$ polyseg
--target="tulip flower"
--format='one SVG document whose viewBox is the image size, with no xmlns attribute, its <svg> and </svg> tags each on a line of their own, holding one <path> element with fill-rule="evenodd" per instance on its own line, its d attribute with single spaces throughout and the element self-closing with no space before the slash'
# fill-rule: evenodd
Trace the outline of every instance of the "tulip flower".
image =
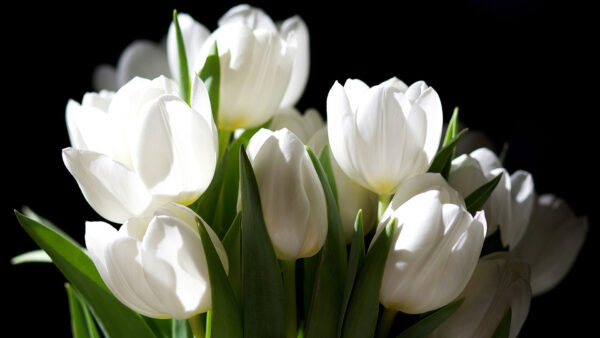
<svg viewBox="0 0 600 338">
<path fill-rule="evenodd" d="M 363 230 L 365 234 L 369 233 L 377 223 L 377 195 L 359 185 L 349 178 L 341 169 L 330 153 L 330 161 L 337 191 L 337 197 L 344 234 L 346 242 L 351 243 L 353 234 L 356 216 L 359 210 L 363 210 Z M 324 127 L 311 137 L 307 145 L 319 156 L 320 156 L 324 148 L 328 143 L 327 127 Z"/>
<path fill-rule="evenodd" d="M 190 15 L 183 13 L 178 13 L 177 18 L 183 39 L 188 63 L 198 55 L 203 45 L 210 35 L 210 31 L 205 26 L 193 19 Z M 176 31 L 174 23 L 171 23 L 168 31 L 167 40 L 167 54 L 170 71 L 174 79 L 179 80 L 180 65 L 179 64 L 179 55 Z M 191 70 L 191 78 L 195 78 L 197 70 Z"/>
<path fill-rule="evenodd" d="M 278 34 L 289 44 L 294 46 L 296 51 L 293 63 L 293 67 L 287 89 L 283 98 L 280 103 L 280 107 L 292 107 L 297 103 L 303 92 L 308 79 L 310 58 L 309 39 L 309 34 L 308 29 L 304 21 L 297 15 L 289 18 L 282 22 L 274 23 L 270 17 L 261 9 L 242 4 L 231 8 L 219 21 L 219 26 L 235 23 L 242 23 L 253 29 L 264 29 Z"/>
<path fill-rule="evenodd" d="M 503 245 L 513 247 L 524 234 L 532 211 L 534 199 L 534 185 L 532 176 L 527 172 L 519 170 L 509 176 L 508 172 L 502 166 L 496 155 L 490 150 L 486 148 L 479 148 L 468 155 L 464 154 L 453 160 L 448 180 L 451 186 L 458 190 L 465 197 L 503 172 L 502 178 L 483 207 L 486 216 L 488 227 L 488 235 L 492 235 L 500 226 L 500 234 Z"/>
<path fill-rule="evenodd" d="M 319 113 L 316 109 L 309 109 L 305 111 L 304 115 L 301 115 L 299 111 L 294 108 L 289 107 L 280 109 L 278 112 L 273 118 L 268 129 L 275 130 L 286 128 L 298 137 L 305 145 L 315 133 L 325 126 L 325 123 Z"/>
<path fill-rule="evenodd" d="M 554 288 L 568 273 L 584 243 L 588 227 L 588 217 L 577 217 L 565 201 L 553 195 L 548 194 L 540 196 L 537 200 L 527 229 L 522 239 L 512 251 L 518 258 L 530 265 L 531 269 L 531 288 L 534 296 L 542 294 Z"/>
<path fill-rule="evenodd" d="M 177 94 L 177 84 L 166 78 L 161 77 L 151 80 L 135 78 L 113 95 L 108 93 L 93 93 L 85 95 L 82 104 L 70 101 L 67 107 L 66 117 L 72 148 L 63 149 L 63 159 L 67 168 L 76 180 L 89 204 L 104 218 L 121 224 L 130 218 L 150 214 L 155 207 L 171 201 L 186 205 L 194 202 L 209 185 L 215 170 L 218 145 L 217 132 L 212 117 L 209 99 L 203 83 L 198 78 L 193 85 L 192 107 L 188 106 Z"/>
<path fill-rule="evenodd" d="M 136 40 L 129 45 L 123 52 L 118 61 L 116 68 L 110 65 L 101 65 L 96 68 L 93 75 L 93 85 L 95 90 L 99 91 L 103 90 L 116 91 L 135 77 L 150 78 L 155 78 L 162 75 L 169 77 L 170 73 L 167 61 L 167 56 L 164 44 L 161 44 L 146 40 Z"/>
<path fill-rule="evenodd" d="M 438 149 L 442 125 L 442 108 L 438 94 L 421 80 L 408 87 L 398 79 L 393 78 L 376 86 L 370 88 L 360 80 L 347 80 L 343 87 L 337 81 L 330 90 L 327 100 L 327 109 L 329 141 L 332 153 L 340 167 L 352 180 L 379 195 L 389 195 L 394 193 L 403 182 L 412 177 L 426 172 Z"/>
<path fill-rule="evenodd" d="M 317 253 L 323 245 L 327 234 L 327 210 L 325 196 L 319 179 L 303 143 L 292 133 L 285 128 L 274 132 L 266 129 L 260 129 L 249 141 L 247 153 L 256 177 L 266 227 L 278 258 L 285 261 L 311 256 Z"/>
<path fill-rule="evenodd" d="M 196 219 L 202 219 L 188 208 L 172 203 L 157 209 L 152 216 L 129 219 L 118 231 L 109 224 L 102 222 L 86 222 L 85 242 L 90 255 L 102 279 L 118 300 L 133 310 L 148 317 L 186 319 L 211 309 L 211 288 L 204 250 L 196 223 Z M 228 263 L 226 251 L 211 227 L 204 225 L 226 271 L 228 271 Z"/>
<path fill-rule="evenodd" d="M 393 218 L 397 219 L 397 227 L 385 265 L 380 293 L 380 301 L 386 308 L 412 314 L 422 313 L 442 307 L 452 301 L 462 292 L 475 268 L 485 239 L 486 225 L 484 213 L 479 211 L 474 217 L 466 210 L 462 196 L 447 184 L 440 174 L 427 173 L 408 180 L 397 191 L 379 223 L 376 237 Z"/>
<path fill-rule="evenodd" d="M 463 302 L 456 311 L 432 333 L 430 337 L 492 337 L 509 307 L 511 311 L 511 317 L 509 337 L 513 338 L 517 336 L 528 315 L 531 296 L 531 289 L 529 283 L 530 274 L 528 265 L 519 261 L 508 252 L 496 252 L 481 258 L 467 286 L 458 298 L 464 298 Z"/>
<path fill-rule="evenodd" d="M 295 45 L 287 42 L 279 33 L 261 28 L 254 29 L 241 22 L 222 25 L 211 34 L 196 57 L 194 61 L 190 61 L 193 70 L 197 72 L 203 68 L 205 61 L 215 42 L 218 48 L 220 64 L 220 96 L 218 116 L 218 127 L 223 130 L 230 131 L 241 128 L 249 128 L 258 126 L 269 120 L 277 111 L 288 86 L 295 56 Z"/>
</svg>

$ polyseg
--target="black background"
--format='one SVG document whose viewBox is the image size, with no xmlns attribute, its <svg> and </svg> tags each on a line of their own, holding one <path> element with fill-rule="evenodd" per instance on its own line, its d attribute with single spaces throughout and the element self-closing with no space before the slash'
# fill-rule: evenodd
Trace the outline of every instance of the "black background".
<svg viewBox="0 0 600 338">
<path fill-rule="evenodd" d="M 578 214 L 588 214 L 590 221 L 588 237 L 579 259 L 565 280 L 551 292 L 534 299 L 521 336 L 585 336 L 595 332 L 595 308 L 597 303 L 594 246 L 597 242 L 597 167 L 598 137 L 594 119 L 597 112 L 595 78 L 597 55 L 592 55 L 592 48 L 598 46 L 598 36 L 591 9 L 578 2 L 552 3 L 541 1 L 494 1 L 472 0 L 451 4 L 399 2 L 392 5 L 372 1 L 354 5 L 347 3 L 255 2 L 251 4 L 263 8 L 276 21 L 298 14 L 307 22 L 311 36 L 311 76 L 298 108 L 314 107 L 324 113 L 327 93 L 335 80 L 342 82 L 351 76 L 373 86 L 395 75 L 409 84 L 422 79 L 435 88 L 441 97 L 446 121 L 455 106 L 460 106 L 462 121 L 472 128 L 489 133 L 498 151 L 505 141 L 511 145 L 505 163 L 508 170 L 524 169 L 533 173 L 538 193 L 554 193 L 566 199 Z M 236 3 L 223 1 L 213 4 L 197 1 L 193 3 L 134 4 L 97 2 L 67 6 L 55 5 L 28 6 L 28 2 L 15 3 L 2 14 L 4 81 L 2 115 L 2 134 L 4 179 L 8 186 L 4 191 L 1 211 L 3 231 L 1 261 L 4 310 L 10 314 L 3 327 L 16 326 L 22 336 L 70 336 L 68 308 L 63 287 L 64 279 L 53 265 L 46 264 L 10 266 L 9 257 L 37 248 L 14 219 L 12 210 L 27 205 L 54 222 L 79 241 L 83 242 L 84 221 L 100 219 L 87 204 L 62 162 L 61 149 L 69 145 L 64 119 L 64 109 L 69 98 L 80 101 L 84 93 L 91 90 L 91 74 L 100 63 L 116 64 L 121 51 L 135 39 L 159 40 L 166 34 L 174 8 L 191 14 L 211 30 L 216 28 L 218 18 Z"/>
</svg>

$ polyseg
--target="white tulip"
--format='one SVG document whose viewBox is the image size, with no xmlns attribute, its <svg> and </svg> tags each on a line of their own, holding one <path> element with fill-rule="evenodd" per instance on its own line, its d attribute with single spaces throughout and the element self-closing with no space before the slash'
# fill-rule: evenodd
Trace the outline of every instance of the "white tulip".
<svg viewBox="0 0 600 338">
<path fill-rule="evenodd" d="M 337 197 L 344 234 L 347 243 L 351 243 L 354 230 L 354 225 L 357 214 L 359 210 L 363 210 L 363 230 L 364 234 L 368 233 L 374 228 L 377 223 L 378 198 L 376 194 L 364 188 L 353 181 L 343 172 L 333 157 L 330 151 L 330 160 L 337 190 Z M 328 143 L 327 127 L 324 127 L 311 137 L 307 145 L 319 156 L 320 156 L 324 148 Z"/>
<path fill-rule="evenodd" d="M 253 29 L 242 23 L 230 23 L 222 26 L 212 33 L 194 60 L 190 64 L 194 65 L 192 69 L 197 72 L 201 70 L 212 47 L 216 42 L 218 47 L 220 62 L 220 96 L 218 118 L 218 128 L 230 131 L 241 128 L 249 128 L 258 126 L 269 120 L 277 111 L 288 86 L 295 55 L 295 46 L 285 41 L 278 33 L 261 28 Z"/>
<path fill-rule="evenodd" d="M 327 99 L 327 108 L 329 141 L 333 155 L 344 172 L 352 179 L 364 187 L 380 195 L 392 195 L 404 181 L 416 175 L 426 172 L 438 149 L 442 126 L 442 107 L 438 94 L 421 80 L 408 87 L 398 79 L 393 78 L 376 86 L 370 88 L 360 80 L 347 80 L 343 87 L 337 82 L 332 86 Z"/>
<path fill-rule="evenodd" d="M 285 95 L 281 101 L 280 107 L 292 107 L 297 103 L 305 88 L 308 79 L 310 60 L 309 37 L 308 29 L 304 21 L 297 15 L 289 18 L 282 22 L 274 23 L 270 17 L 261 9 L 242 4 L 231 8 L 219 21 L 219 26 L 235 23 L 242 23 L 253 29 L 263 29 L 277 33 L 289 44 L 294 46 L 296 50 L 292 71 Z"/>
<path fill-rule="evenodd" d="M 208 94 L 201 80 L 196 80 L 193 85 L 192 108 L 177 96 L 177 84 L 166 78 L 161 77 L 151 80 L 135 78 L 113 95 L 106 93 L 85 94 L 82 104 L 70 101 L 67 107 L 66 117 L 72 148 L 63 149 L 63 159 L 67 168 L 77 181 L 87 201 L 102 217 L 117 223 L 124 223 L 128 218 L 150 214 L 153 208 L 171 201 L 186 205 L 195 201 L 210 183 L 215 170 L 218 145 L 217 132 L 213 121 Z"/>
<path fill-rule="evenodd" d="M 486 216 L 488 227 L 488 235 L 492 234 L 500 227 L 501 242 L 506 246 L 513 247 L 524 234 L 533 208 L 534 198 L 534 185 L 532 176 L 526 171 L 517 171 L 509 176 L 508 172 L 502 166 L 496 155 L 490 150 L 486 148 L 480 148 L 468 155 L 464 154 L 453 160 L 448 180 L 451 186 L 456 189 L 465 197 L 503 172 L 502 178 L 483 207 Z"/>
<path fill-rule="evenodd" d="M 440 174 L 427 173 L 409 179 L 400 187 L 383 215 L 378 227 L 376 238 L 392 219 L 397 218 L 397 227 L 385 265 L 380 293 L 380 301 L 385 307 L 411 314 L 422 313 L 442 307 L 456 298 L 463 290 L 470 278 L 477 264 L 485 238 L 486 224 L 484 213 L 479 211 L 474 217 L 466 210 L 462 196 L 448 185 Z"/>
<path fill-rule="evenodd" d="M 178 13 L 177 17 L 182 35 L 186 53 L 185 52 L 188 63 L 188 68 L 190 72 L 191 78 L 195 77 L 198 70 L 190 69 L 189 65 L 200 52 L 203 45 L 210 35 L 210 31 L 205 26 L 193 19 L 190 15 L 183 13 Z M 174 79 L 179 80 L 180 72 L 179 55 L 176 31 L 174 23 L 172 22 L 169 28 L 167 39 L 167 54 L 170 71 Z"/>
<path fill-rule="evenodd" d="M 278 112 L 273 118 L 268 128 L 275 131 L 281 129 L 286 128 L 296 135 L 303 143 L 307 144 L 308 142 L 314 134 L 325 126 L 325 123 L 319 113 L 316 109 L 307 109 L 302 116 L 299 111 L 291 107 L 280 109 Z"/>
<path fill-rule="evenodd" d="M 449 318 L 431 334 L 431 337 L 479 337 L 484 338 L 492 336 L 510 306 L 512 312 L 509 337 L 513 338 L 517 336 L 528 315 L 531 296 L 531 289 L 529 283 L 530 272 L 527 264 L 518 261 L 508 252 L 496 252 L 481 258 L 470 281 L 462 293 L 458 298 L 464 298 L 463 302 L 453 315 Z"/>
<path fill-rule="evenodd" d="M 577 217 L 564 200 L 548 194 L 540 196 L 537 201 L 525 235 L 512 251 L 518 258 L 530 265 L 531 269 L 531 285 L 534 296 L 542 294 L 554 288 L 568 273 L 584 243 L 588 228 L 588 217 Z"/>
<path fill-rule="evenodd" d="M 150 78 L 154 78 L 163 75 L 168 77 L 170 74 L 167 58 L 166 49 L 163 43 L 157 43 L 146 40 L 136 40 L 129 45 L 123 52 L 118 61 L 116 68 L 110 65 L 101 65 L 96 68 L 93 75 L 93 83 L 95 90 L 99 91 L 103 90 L 116 91 L 135 77 Z"/>
<path fill-rule="evenodd" d="M 85 240 L 88 251 L 102 279 L 118 300 L 133 310 L 152 318 L 167 318 L 186 319 L 196 314 L 205 312 L 211 309 L 211 288 L 205 254 L 195 219 L 202 219 L 188 208 L 172 203 L 156 210 L 152 216 L 129 219 L 118 231 L 109 224 L 102 222 L 87 222 Z M 204 224 L 225 270 L 228 271 L 228 262 L 226 252 L 218 237 L 210 227 Z"/>
<path fill-rule="evenodd" d="M 311 160 L 302 142 L 292 133 L 285 128 L 274 132 L 266 129 L 261 129 L 250 139 L 247 150 L 257 181 L 265 223 L 276 254 L 279 259 L 289 261 L 299 258 L 308 257 L 317 253 L 324 244 L 328 230 L 327 211 L 325 196 L 321 184 Z"/>
</svg>

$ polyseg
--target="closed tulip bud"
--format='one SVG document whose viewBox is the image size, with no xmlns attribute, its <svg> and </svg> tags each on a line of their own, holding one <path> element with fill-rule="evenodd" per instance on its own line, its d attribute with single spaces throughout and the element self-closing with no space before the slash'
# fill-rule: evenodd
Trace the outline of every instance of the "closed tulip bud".
<svg viewBox="0 0 600 338">
<path fill-rule="evenodd" d="M 243 4 L 231 8 L 219 21 L 219 26 L 235 23 L 242 23 L 253 29 L 263 29 L 277 33 L 289 44 L 294 46 L 296 50 L 289 82 L 284 96 L 280 103 L 280 107 L 292 107 L 297 103 L 305 88 L 308 79 L 310 59 L 309 38 L 309 34 L 308 29 L 304 21 L 297 15 L 289 18 L 282 22 L 275 23 L 262 9 Z"/>
<path fill-rule="evenodd" d="M 513 247 L 524 234 L 532 211 L 534 199 L 534 185 L 532 176 L 526 171 L 517 171 L 509 176 L 508 172 L 502 166 L 496 155 L 490 150 L 486 148 L 480 148 L 467 155 L 462 155 L 453 160 L 448 180 L 451 186 L 456 189 L 465 197 L 498 175 L 502 173 L 502 178 L 484 205 L 488 228 L 488 235 L 492 234 L 500 227 L 501 242 L 506 246 Z"/>
<path fill-rule="evenodd" d="M 106 64 L 98 66 L 95 70 L 93 76 L 93 83 L 95 90 L 99 91 L 103 90 L 116 91 L 135 77 L 150 78 L 155 78 L 162 75 L 169 76 L 170 74 L 165 46 L 161 44 L 146 40 L 136 40 L 129 45 L 123 52 L 119 58 L 116 68 Z"/>
<path fill-rule="evenodd" d="M 528 265 L 519 261 L 508 252 L 496 252 L 481 258 L 467 286 L 459 297 L 465 299 L 459 308 L 432 333 L 430 337 L 492 337 L 509 307 L 511 308 L 511 316 L 509 337 L 513 338 L 517 336 L 528 315 L 531 297 L 531 289 L 529 283 L 530 274 Z"/>
<path fill-rule="evenodd" d="M 379 195 L 389 195 L 394 193 L 403 182 L 412 177 L 426 172 L 438 149 L 442 126 L 442 107 L 438 94 L 423 82 L 417 82 L 408 87 L 398 79 L 394 78 L 370 88 L 360 80 L 347 80 L 343 87 L 337 81 L 328 93 L 327 106 L 329 141 L 333 155 L 343 171 L 357 183 Z"/>
<path fill-rule="evenodd" d="M 377 236 L 393 218 L 397 219 L 397 227 L 385 265 L 380 293 L 380 301 L 387 308 L 413 314 L 422 313 L 442 307 L 456 298 L 462 291 L 469 280 L 476 266 L 485 239 L 486 223 L 483 212 L 479 212 L 473 217 L 466 209 L 462 197 L 438 174 L 427 173 L 408 180 L 397 191 L 379 223 Z"/>
<path fill-rule="evenodd" d="M 256 176 L 265 224 L 276 254 L 279 259 L 288 261 L 313 255 L 317 253 L 323 245 L 327 234 L 327 209 L 323 189 L 311 160 L 302 142 L 292 133 L 286 129 L 282 129 L 275 132 L 265 129 L 260 129 L 251 139 L 248 145 L 247 153 Z"/>
<path fill-rule="evenodd" d="M 377 205 L 378 199 L 377 195 L 356 183 L 347 176 L 341 169 L 330 153 L 330 160 L 335 182 L 337 193 L 337 197 L 344 234 L 347 244 L 352 241 L 356 217 L 359 210 L 363 210 L 363 230 L 365 234 L 369 233 L 377 223 Z M 328 143 L 327 127 L 324 127 L 312 136 L 307 145 L 319 156 L 320 156 L 324 148 Z"/>
<path fill-rule="evenodd" d="M 149 214 L 157 206 L 173 201 L 182 204 L 189 204 L 195 201 L 210 183 L 215 170 L 218 145 L 217 132 L 213 121 L 208 94 L 202 81 L 197 79 L 193 86 L 192 108 L 177 96 L 177 84 L 166 78 L 160 77 L 154 80 L 135 78 L 113 95 L 105 93 L 85 95 L 82 105 L 71 100 L 67 107 L 67 123 L 72 146 L 63 150 L 63 159 L 67 168 L 76 180 L 89 204 L 104 218 L 121 224 L 130 218 Z"/>
<path fill-rule="evenodd" d="M 100 275 L 107 286 L 120 301 L 131 309 L 149 317 L 185 319 L 211 309 L 211 288 L 205 254 L 195 219 L 201 219 L 190 209 L 173 203 L 157 209 L 152 216 L 130 219 L 118 231 L 109 224 L 102 222 L 87 222 L 85 240 L 88 251 Z M 226 272 L 228 270 L 228 263 L 225 249 L 212 229 L 204 224 Z"/>
<path fill-rule="evenodd" d="M 260 27 L 255 29 L 242 22 L 236 22 L 223 25 L 211 34 L 194 60 L 192 69 L 197 72 L 203 68 L 205 60 L 216 42 L 218 48 L 220 64 L 220 81 L 218 121 L 218 128 L 230 131 L 241 128 L 249 128 L 258 126 L 269 120 L 277 111 L 288 86 L 295 56 L 295 46 L 283 39 L 279 33 Z"/>
<path fill-rule="evenodd" d="M 584 243 L 588 227 L 588 217 L 577 217 L 564 200 L 548 194 L 540 196 L 536 202 L 533 213 L 525 234 L 521 240 L 512 251 L 519 259 L 529 264 L 531 268 L 531 288 L 534 296 L 542 294 L 555 287 L 568 273 Z"/>
</svg>

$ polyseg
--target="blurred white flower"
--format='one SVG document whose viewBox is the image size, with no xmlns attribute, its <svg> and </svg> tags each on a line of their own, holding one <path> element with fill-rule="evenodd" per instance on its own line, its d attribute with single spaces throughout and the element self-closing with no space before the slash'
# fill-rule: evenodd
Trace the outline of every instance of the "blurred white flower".
<svg viewBox="0 0 600 338">
<path fill-rule="evenodd" d="M 316 109 L 307 109 L 302 116 L 299 111 L 291 107 L 281 108 L 273 118 L 268 128 L 275 131 L 281 129 L 286 128 L 296 135 L 304 144 L 307 144 L 310 139 L 314 134 L 325 126 L 325 123 L 319 113 Z"/>
<path fill-rule="evenodd" d="M 209 185 L 215 170 L 218 144 L 217 133 L 213 120 L 208 95 L 204 84 L 199 80 L 194 81 L 192 95 L 192 107 L 188 106 L 178 95 L 177 84 L 164 77 L 160 77 L 153 80 L 138 78 L 133 79 L 116 93 L 87 93 L 81 104 L 71 100 L 67 106 L 66 118 L 72 148 L 63 149 L 63 159 L 67 168 L 77 181 L 87 201 L 102 217 L 119 224 L 130 218 L 151 213 L 153 208 L 171 201 L 183 204 L 189 204 L 196 200 Z"/>
<path fill-rule="evenodd" d="M 196 314 L 205 312 L 211 309 L 211 288 L 205 254 L 196 223 L 196 219 L 202 219 L 188 208 L 172 203 L 156 210 L 152 216 L 129 219 L 118 231 L 109 224 L 102 222 L 87 222 L 85 240 L 88 251 L 101 277 L 116 298 L 131 309 L 148 317 L 186 319 Z M 208 225 L 204 224 L 225 270 L 229 271 L 226 251 L 215 233 Z"/>
</svg>

